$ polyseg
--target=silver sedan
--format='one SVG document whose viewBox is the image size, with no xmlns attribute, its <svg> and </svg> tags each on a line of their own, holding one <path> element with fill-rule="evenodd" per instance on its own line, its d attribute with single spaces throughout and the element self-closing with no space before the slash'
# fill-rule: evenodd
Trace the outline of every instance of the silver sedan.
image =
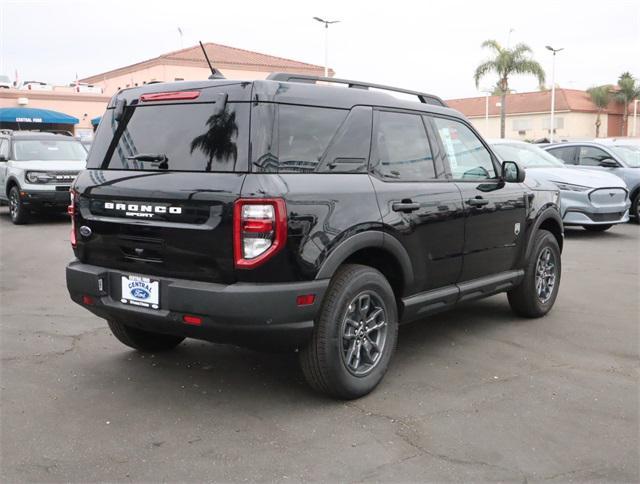
<svg viewBox="0 0 640 484">
<path fill-rule="evenodd" d="M 527 169 L 527 182 L 534 183 L 538 180 L 555 184 L 560 189 L 561 199 L 561 212 L 565 226 L 581 226 L 590 231 L 605 231 L 615 224 L 623 223 L 629 220 L 630 201 L 625 182 L 617 176 L 607 173 L 570 168 L 545 151 L 532 144 L 520 141 L 500 139 L 489 141 L 495 151 L 503 160 L 516 161 Z"/>
</svg>

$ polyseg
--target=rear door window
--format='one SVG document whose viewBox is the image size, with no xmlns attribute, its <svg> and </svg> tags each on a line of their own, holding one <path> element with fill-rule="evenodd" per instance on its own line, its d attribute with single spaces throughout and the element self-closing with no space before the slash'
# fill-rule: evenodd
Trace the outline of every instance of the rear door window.
<svg viewBox="0 0 640 484">
<path fill-rule="evenodd" d="M 422 117 L 415 114 L 386 111 L 378 111 L 376 115 L 377 119 L 375 137 L 375 158 L 372 171 L 382 178 L 389 181 L 423 181 L 435 179 L 436 173 L 433 156 Z"/>
<path fill-rule="evenodd" d="M 108 110 L 98 128 L 87 167 L 120 170 L 154 171 L 161 170 L 174 171 L 229 172 L 246 170 L 246 162 L 248 154 L 249 108 L 248 103 L 227 103 L 224 111 L 217 113 L 213 103 L 194 103 L 190 104 L 174 104 L 128 107 L 121 122 L 115 121 L 112 109 Z"/>
<path fill-rule="evenodd" d="M 575 148 L 571 146 L 565 147 L 552 148 L 547 151 L 564 162 L 565 164 L 569 164 L 573 165 L 577 164 L 575 158 Z"/>
</svg>

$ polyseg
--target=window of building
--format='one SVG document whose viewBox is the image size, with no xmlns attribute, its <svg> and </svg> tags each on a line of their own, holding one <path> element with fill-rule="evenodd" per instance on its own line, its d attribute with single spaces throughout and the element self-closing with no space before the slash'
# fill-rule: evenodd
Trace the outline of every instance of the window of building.
<svg viewBox="0 0 640 484">
<path fill-rule="evenodd" d="M 529 118 L 516 118 L 512 120 L 512 129 L 515 131 L 522 131 L 531 130 L 532 128 L 532 120 Z"/>
</svg>

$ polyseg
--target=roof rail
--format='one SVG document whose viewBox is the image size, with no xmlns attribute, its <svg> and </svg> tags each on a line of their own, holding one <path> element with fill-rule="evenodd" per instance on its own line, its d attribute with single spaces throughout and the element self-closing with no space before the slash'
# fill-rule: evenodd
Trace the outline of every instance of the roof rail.
<svg viewBox="0 0 640 484">
<path fill-rule="evenodd" d="M 343 79 L 309 75 L 274 72 L 269 75 L 266 79 L 275 81 L 309 83 L 314 84 L 318 81 L 330 83 L 345 84 L 350 88 L 362 89 L 367 90 L 370 88 L 402 93 L 412 95 L 417 97 L 421 103 L 447 107 L 446 103 L 440 98 L 441 97 L 421 92 L 388 86 L 358 81 Z"/>
</svg>

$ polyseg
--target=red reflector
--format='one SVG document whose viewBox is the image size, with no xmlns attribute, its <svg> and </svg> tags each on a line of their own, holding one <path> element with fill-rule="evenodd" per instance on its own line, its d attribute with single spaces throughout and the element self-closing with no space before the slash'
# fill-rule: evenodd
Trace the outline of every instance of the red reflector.
<svg viewBox="0 0 640 484">
<path fill-rule="evenodd" d="M 73 216 L 75 213 L 75 208 L 73 204 L 72 204 L 67 207 L 67 214 L 71 216 Z"/>
<path fill-rule="evenodd" d="M 301 295 L 297 296 L 296 301 L 297 305 L 300 306 L 304 306 L 311 305 L 314 303 L 315 299 L 315 294 L 308 294 L 306 295 Z"/>
<path fill-rule="evenodd" d="M 149 94 L 145 94 L 140 97 L 142 102 L 163 101 L 170 100 L 190 100 L 198 98 L 200 94 L 200 91 L 180 91 L 176 92 L 165 92 Z"/>
<path fill-rule="evenodd" d="M 273 222 L 270 220 L 250 219 L 243 221 L 243 226 L 242 228 L 244 232 L 261 233 L 271 232 L 273 229 Z"/>
<path fill-rule="evenodd" d="M 186 324 L 192 325 L 196 325 L 198 326 L 202 324 L 202 318 L 197 316 L 189 315 L 183 315 L 183 322 Z"/>
<path fill-rule="evenodd" d="M 82 299 L 83 304 L 88 305 L 94 305 L 95 303 L 95 302 L 94 298 L 88 295 L 84 295 L 83 294 Z"/>
</svg>

